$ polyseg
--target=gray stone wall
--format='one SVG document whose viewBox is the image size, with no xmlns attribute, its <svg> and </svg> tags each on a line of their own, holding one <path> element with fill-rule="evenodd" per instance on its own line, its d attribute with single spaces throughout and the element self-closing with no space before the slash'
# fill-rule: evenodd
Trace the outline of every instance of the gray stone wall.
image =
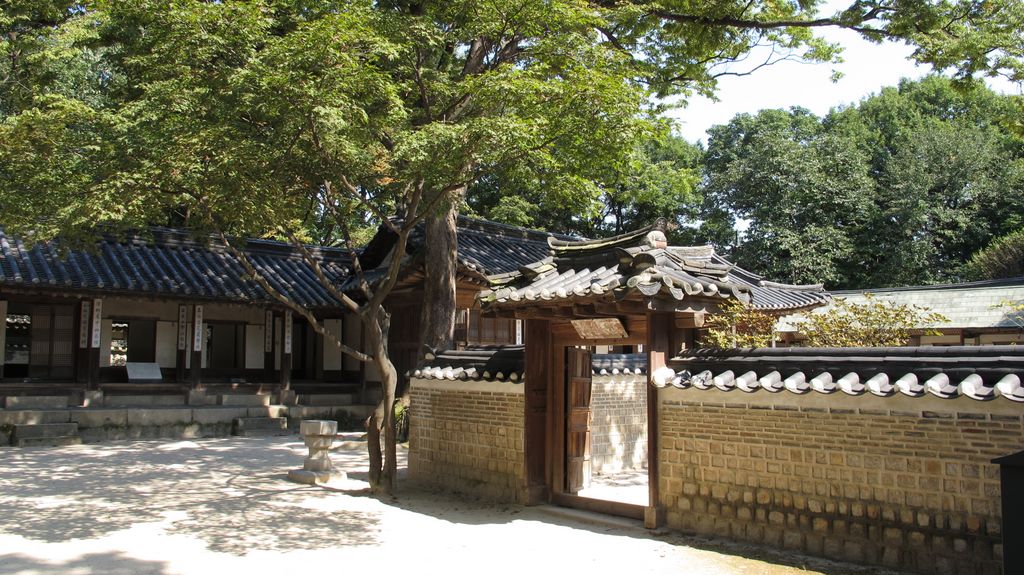
<svg viewBox="0 0 1024 575">
<path fill-rule="evenodd" d="M 833 394 L 826 400 L 787 393 L 738 396 L 739 392 L 664 389 L 659 391 L 660 459 L 660 493 L 670 526 L 679 530 L 752 541 L 831 558 L 886 566 L 919 573 L 999 574 L 1002 556 L 999 469 L 988 461 L 1020 450 L 1024 442 L 1021 406 L 1000 399 L 990 402 L 959 399 L 865 398 Z"/>
<path fill-rule="evenodd" d="M 595 375 L 592 382 L 592 439 L 591 460 L 593 473 L 599 475 L 633 469 L 639 470 L 647 467 L 647 412 L 646 375 Z"/>
<path fill-rule="evenodd" d="M 522 385 L 505 382 L 492 382 L 429 380 L 414 378 L 411 383 L 410 412 L 410 447 L 408 465 L 410 479 L 420 484 L 499 501 L 526 502 L 526 493 L 524 434 L 525 399 Z"/>
</svg>

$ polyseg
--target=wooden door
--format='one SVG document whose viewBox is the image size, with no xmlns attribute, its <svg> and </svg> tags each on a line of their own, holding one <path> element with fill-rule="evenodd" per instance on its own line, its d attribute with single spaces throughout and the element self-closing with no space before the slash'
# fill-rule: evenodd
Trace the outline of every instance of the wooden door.
<svg viewBox="0 0 1024 575">
<path fill-rule="evenodd" d="M 74 326 L 73 307 L 69 305 L 33 305 L 31 315 L 31 340 L 29 368 L 29 376 L 42 379 L 70 379 L 73 375 L 73 334 Z"/>
<path fill-rule="evenodd" d="M 577 348 L 567 348 L 566 375 L 566 472 L 566 491 L 571 494 L 575 494 L 590 484 L 591 476 L 591 377 L 592 371 L 591 354 L 589 350 Z"/>
</svg>

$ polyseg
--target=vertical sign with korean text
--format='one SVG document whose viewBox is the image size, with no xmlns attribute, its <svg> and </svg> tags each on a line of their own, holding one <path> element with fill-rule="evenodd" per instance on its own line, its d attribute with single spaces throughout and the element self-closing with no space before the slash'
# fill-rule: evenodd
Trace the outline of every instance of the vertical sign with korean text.
<svg viewBox="0 0 1024 575">
<path fill-rule="evenodd" d="M 194 305 L 193 332 L 193 351 L 200 352 L 202 351 L 203 318 L 203 305 Z"/>
<path fill-rule="evenodd" d="M 92 315 L 91 338 L 91 348 L 99 348 L 101 344 L 102 312 L 102 299 L 94 299 L 92 303 Z"/>
<path fill-rule="evenodd" d="M 265 313 L 264 340 L 264 349 L 265 353 L 269 353 L 273 351 L 273 339 L 274 323 L 273 312 L 268 309 Z"/>
<path fill-rule="evenodd" d="M 284 345 L 283 353 L 288 354 L 292 354 L 292 314 L 290 311 L 286 311 L 284 317 L 284 337 L 283 335 Z"/>
<path fill-rule="evenodd" d="M 79 323 L 79 349 L 85 349 L 89 347 L 90 333 L 90 322 L 92 315 L 92 306 L 90 301 L 82 301 L 81 305 Z"/>
<path fill-rule="evenodd" d="M 177 331 L 177 348 L 179 351 L 183 351 L 187 350 L 188 332 L 187 333 L 188 311 L 188 305 L 179 305 L 179 309 Z"/>
</svg>

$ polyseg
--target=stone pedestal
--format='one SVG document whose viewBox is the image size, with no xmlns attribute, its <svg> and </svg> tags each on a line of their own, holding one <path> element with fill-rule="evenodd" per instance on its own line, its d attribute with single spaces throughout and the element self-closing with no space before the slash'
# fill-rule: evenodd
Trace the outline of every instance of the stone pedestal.
<svg viewBox="0 0 1024 575">
<path fill-rule="evenodd" d="M 288 476 L 289 480 L 300 483 L 309 484 L 325 483 L 334 480 L 347 478 L 345 473 L 335 469 L 329 458 L 329 451 L 337 432 L 337 422 L 330 420 L 303 420 L 300 424 L 300 432 L 309 451 L 301 470 L 290 470 Z"/>
</svg>

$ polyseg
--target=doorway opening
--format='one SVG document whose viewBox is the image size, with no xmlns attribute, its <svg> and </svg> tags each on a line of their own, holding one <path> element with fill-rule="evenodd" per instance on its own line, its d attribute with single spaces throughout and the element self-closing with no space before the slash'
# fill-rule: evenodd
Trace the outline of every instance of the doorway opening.
<svg viewBox="0 0 1024 575">
<path fill-rule="evenodd" d="M 595 348 L 565 347 L 565 369 L 562 388 L 564 409 L 559 424 L 564 430 L 564 481 L 561 502 L 567 505 L 635 517 L 643 517 L 643 509 L 649 505 L 647 378 L 639 367 L 642 356 L 633 354 L 594 354 Z"/>
</svg>

